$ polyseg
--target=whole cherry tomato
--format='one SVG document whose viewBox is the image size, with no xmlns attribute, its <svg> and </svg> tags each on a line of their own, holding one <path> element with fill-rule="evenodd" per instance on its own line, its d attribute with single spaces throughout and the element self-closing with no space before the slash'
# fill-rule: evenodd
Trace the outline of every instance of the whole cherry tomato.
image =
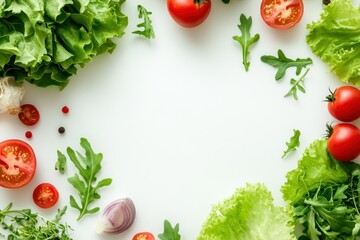
<svg viewBox="0 0 360 240">
<path fill-rule="evenodd" d="M 263 0 L 261 4 L 261 16 L 265 23 L 271 27 L 275 29 L 282 30 L 288 29 L 294 27 L 301 19 L 303 15 L 304 7 L 302 0 Z"/>
<path fill-rule="evenodd" d="M 197 26 L 204 22 L 208 16 L 210 12 L 211 8 L 211 0 L 167 0 L 167 5 L 169 13 L 174 20 L 180 25 L 187 28 L 192 28 Z"/>
<path fill-rule="evenodd" d="M 341 161 L 348 162 L 353 160 L 360 155 L 360 129 L 353 125 L 348 123 L 341 123 L 334 126 L 328 126 L 329 136 L 327 147 L 329 152 L 336 160 Z"/>
<path fill-rule="evenodd" d="M 333 92 L 330 91 L 330 95 L 326 96 L 326 101 L 328 101 L 328 110 L 333 117 L 341 121 L 346 122 L 350 122 L 355 120 L 360 117 L 360 91 L 358 88 L 350 86 L 341 86 Z"/>
</svg>

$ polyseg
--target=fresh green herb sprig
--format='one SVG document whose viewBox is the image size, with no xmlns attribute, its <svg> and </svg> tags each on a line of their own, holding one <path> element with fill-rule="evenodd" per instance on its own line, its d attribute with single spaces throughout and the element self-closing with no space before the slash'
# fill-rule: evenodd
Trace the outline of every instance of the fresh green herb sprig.
<svg viewBox="0 0 360 240">
<path fill-rule="evenodd" d="M 74 196 L 70 195 L 70 205 L 79 211 L 78 222 L 85 214 L 91 214 L 95 213 L 99 211 L 99 207 L 91 208 L 90 210 L 90 206 L 93 202 L 101 197 L 97 191 L 102 187 L 109 186 L 112 182 L 112 178 L 106 178 L 98 181 L 96 176 L 101 169 L 101 163 L 103 156 L 101 153 L 95 153 L 87 139 L 81 137 L 80 144 L 85 151 L 85 156 L 79 152 L 75 152 L 72 148 L 68 147 L 67 149 L 67 153 L 70 159 L 78 170 L 80 174 L 76 174 L 72 177 L 68 178 L 68 182 L 78 191 L 80 200 L 76 201 Z"/>
<path fill-rule="evenodd" d="M 57 157 L 57 162 L 55 164 L 55 170 L 59 171 L 59 173 L 64 174 L 66 170 L 67 164 L 66 156 L 62 153 L 59 151 L 57 151 L 58 159 Z"/>
<path fill-rule="evenodd" d="M 61 223 L 61 218 L 66 212 L 67 207 L 66 206 L 62 209 L 58 209 L 58 211 L 54 219 L 51 220 L 39 215 L 38 213 L 34 213 L 29 209 L 22 209 L 20 210 L 12 209 L 12 203 L 9 203 L 4 209 L 0 210 L 0 222 L 2 229 L 6 232 L 0 232 L 0 239 L 7 237 L 8 240 L 37 240 L 52 239 L 71 240 L 69 233 L 72 228 L 65 223 Z"/>
<path fill-rule="evenodd" d="M 308 73 L 310 69 L 308 68 L 304 74 L 297 80 L 293 78 L 290 80 L 290 84 L 292 85 L 291 89 L 289 90 L 287 94 L 285 94 L 285 97 L 289 96 L 293 96 L 295 100 L 298 100 L 298 96 L 297 92 L 298 90 L 304 93 L 306 92 L 305 88 L 304 87 L 304 79 L 307 74 Z"/>
<path fill-rule="evenodd" d="M 303 58 L 298 58 L 294 60 L 289 58 L 285 56 L 284 52 L 280 49 L 278 51 L 278 57 L 273 56 L 269 55 L 265 55 L 261 57 L 261 61 L 270 65 L 278 69 L 275 75 L 275 80 L 277 81 L 283 78 L 288 68 L 295 67 L 296 69 L 296 75 L 300 75 L 302 69 L 306 67 L 308 65 L 313 63 L 312 59 L 311 58 L 301 59 Z"/>
<path fill-rule="evenodd" d="M 246 71 L 248 71 L 250 66 L 250 62 L 248 60 L 250 53 L 250 46 L 254 44 L 259 40 L 260 36 L 259 34 L 255 34 L 252 38 L 250 31 L 252 24 L 252 17 L 248 17 L 248 19 L 244 14 L 240 14 L 240 24 L 238 24 L 238 28 L 240 29 L 241 33 L 241 35 L 237 36 L 233 36 L 233 39 L 238 42 L 241 46 L 242 48 L 242 52 L 243 64 L 245 68 Z"/>
<path fill-rule="evenodd" d="M 293 136 L 291 137 L 289 142 L 286 142 L 287 148 L 284 152 L 282 156 L 283 159 L 288 153 L 289 153 L 296 150 L 300 145 L 300 141 L 299 140 L 301 133 L 299 130 L 293 129 Z"/>
<path fill-rule="evenodd" d="M 179 233 L 179 226 L 178 222 L 175 226 L 176 227 L 172 227 L 171 223 L 167 220 L 165 220 L 164 223 L 164 231 L 163 233 L 158 235 L 158 237 L 162 240 L 180 240 L 181 236 Z"/>
<path fill-rule="evenodd" d="M 136 26 L 139 28 L 143 28 L 143 30 L 138 30 L 131 32 L 135 34 L 141 35 L 149 39 L 154 38 L 155 38 L 155 35 L 153 27 L 152 22 L 149 16 L 153 13 L 148 11 L 141 5 L 139 5 L 137 6 L 138 12 L 138 16 L 141 20 L 142 17 L 144 21 Z"/>
</svg>

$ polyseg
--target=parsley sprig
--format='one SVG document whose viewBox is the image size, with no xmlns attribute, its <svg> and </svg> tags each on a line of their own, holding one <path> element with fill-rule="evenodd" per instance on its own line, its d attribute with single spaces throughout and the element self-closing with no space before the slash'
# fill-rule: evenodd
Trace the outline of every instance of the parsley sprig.
<svg viewBox="0 0 360 240">
<path fill-rule="evenodd" d="M 112 182 L 112 178 L 106 178 L 99 181 L 96 176 L 101 169 L 101 162 L 103 157 L 102 153 L 95 153 L 87 139 L 81 137 L 80 144 L 85 151 L 85 156 L 77 151 L 75 152 L 72 148 L 68 147 L 67 149 L 67 153 L 71 161 L 75 166 L 78 170 L 79 174 L 76 173 L 73 177 L 68 178 L 68 182 L 78 191 L 79 197 L 78 202 L 73 195 L 70 196 L 70 205 L 79 211 L 78 222 L 85 214 L 91 214 L 95 213 L 99 211 L 99 207 L 90 208 L 90 206 L 93 202 L 101 197 L 97 191 L 102 187 L 109 186 Z M 61 158 L 64 155 L 62 154 L 58 152 L 58 154 Z"/>
<path fill-rule="evenodd" d="M 38 214 L 33 212 L 29 209 L 22 209 L 18 210 L 12 208 L 12 203 L 9 203 L 4 209 L 0 210 L 0 223 L 3 230 L 0 234 L 0 238 L 7 236 L 7 239 L 18 240 L 22 240 L 24 239 L 29 240 L 52 239 L 71 240 L 69 233 L 72 228 L 65 223 L 61 223 L 61 218 L 66 212 L 67 207 L 66 206 L 62 209 L 58 209 L 58 211 L 54 219 L 50 220 Z"/>
<path fill-rule="evenodd" d="M 241 46 L 242 48 L 242 52 L 243 64 L 247 72 L 249 69 L 250 63 L 248 60 L 250 53 L 249 48 L 250 50 L 250 46 L 254 44 L 259 40 L 260 36 L 259 34 L 255 34 L 252 38 L 250 31 L 252 24 L 252 17 L 248 17 L 248 19 L 244 14 L 240 14 L 240 24 L 238 24 L 238 27 L 241 32 L 241 35 L 237 36 L 233 36 L 233 39 L 238 42 Z"/>
<path fill-rule="evenodd" d="M 138 16 L 141 20 L 142 17 L 144 21 L 136 26 L 139 28 L 143 28 L 142 30 L 138 30 L 131 32 L 135 34 L 141 35 L 149 39 L 151 38 L 155 38 L 155 35 L 151 20 L 149 16 L 153 13 L 148 11 L 141 5 L 139 5 L 137 6 L 138 12 Z"/>
</svg>

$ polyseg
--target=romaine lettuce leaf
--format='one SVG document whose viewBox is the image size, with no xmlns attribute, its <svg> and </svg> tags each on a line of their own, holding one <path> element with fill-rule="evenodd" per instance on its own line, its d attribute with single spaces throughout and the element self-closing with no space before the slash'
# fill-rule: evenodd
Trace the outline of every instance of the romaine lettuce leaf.
<svg viewBox="0 0 360 240">
<path fill-rule="evenodd" d="M 72 75 L 76 74 L 78 67 L 83 67 L 96 56 L 103 53 L 111 53 L 116 46 L 113 38 L 122 36 L 128 24 L 128 19 L 121 11 L 121 7 L 125 0 L 56 0 L 50 1 L 40 0 L 25 0 L 21 1 L 0 1 L 0 76 L 14 76 L 17 82 L 27 81 L 41 87 L 55 85 L 62 89 L 67 85 Z"/>
<path fill-rule="evenodd" d="M 342 82 L 355 84 L 355 85 L 360 86 L 360 8 L 354 7 L 351 0 L 333 0 L 330 4 L 325 6 L 319 21 L 307 25 L 309 32 L 307 36 L 306 41 L 312 50 L 314 54 L 321 58 L 330 67 L 330 71 L 335 73 Z"/>
<path fill-rule="evenodd" d="M 252 240 L 289 240 L 296 239 L 294 233 L 294 225 L 292 221 L 292 212 L 280 207 L 274 206 L 273 199 L 271 192 L 266 188 L 264 184 L 256 183 L 258 184 L 247 184 L 246 187 L 237 189 L 232 196 L 213 206 L 211 211 L 207 219 L 204 223 L 197 240 L 237 240 L 241 239 Z"/>
</svg>

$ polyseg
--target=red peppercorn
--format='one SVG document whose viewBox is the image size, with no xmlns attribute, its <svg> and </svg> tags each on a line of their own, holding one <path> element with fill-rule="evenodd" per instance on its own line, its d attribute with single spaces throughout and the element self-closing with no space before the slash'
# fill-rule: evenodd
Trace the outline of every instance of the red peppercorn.
<svg viewBox="0 0 360 240">
<path fill-rule="evenodd" d="M 32 132 L 30 131 L 26 131 L 25 135 L 27 139 L 28 137 L 28 139 L 32 138 Z"/>
<path fill-rule="evenodd" d="M 62 111 L 65 115 L 66 114 L 69 112 L 69 108 L 66 106 L 65 105 L 62 109 Z"/>
</svg>

